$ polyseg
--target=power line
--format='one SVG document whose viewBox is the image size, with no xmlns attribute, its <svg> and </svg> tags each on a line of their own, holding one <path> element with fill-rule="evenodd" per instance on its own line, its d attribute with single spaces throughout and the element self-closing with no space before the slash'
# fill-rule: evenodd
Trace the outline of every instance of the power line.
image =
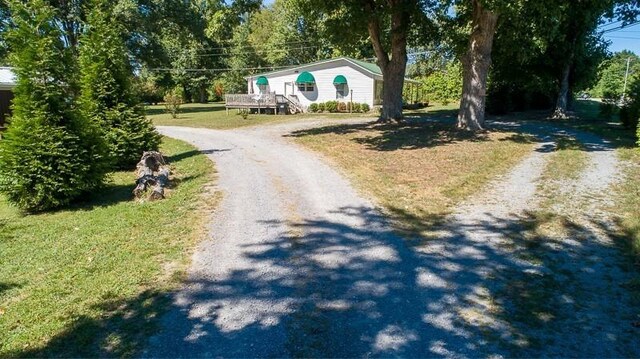
<svg viewBox="0 0 640 359">
<path fill-rule="evenodd" d="M 610 32 L 619 31 L 626 28 L 634 26 L 638 24 L 640 24 L 640 21 L 637 21 L 632 23 L 609 29 L 604 30 L 599 33 L 602 34 Z"/>
<path fill-rule="evenodd" d="M 621 39 L 633 39 L 640 40 L 640 37 L 633 37 L 617 36 L 610 36 L 610 35 L 608 36 L 604 35 L 608 38 Z"/>
<path fill-rule="evenodd" d="M 214 68 L 210 69 L 204 68 L 186 68 L 182 69 L 166 68 L 152 68 L 148 69 L 149 71 L 162 72 L 177 72 L 181 71 L 190 72 L 221 72 L 230 71 L 253 70 L 269 70 L 284 69 L 296 67 L 296 65 L 292 65 L 288 66 L 272 66 L 256 67 L 234 68 Z"/>
<path fill-rule="evenodd" d="M 246 45 L 238 47 L 238 46 L 233 45 L 229 46 L 211 47 L 202 48 L 197 50 L 198 51 L 220 50 L 224 50 L 242 48 L 253 48 L 263 46 L 268 46 L 267 44 L 264 44 L 260 45 L 256 45 L 258 46 L 250 45 Z M 302 41 L 287 42 L 288 45 L 297 44 L 299 44 L 310 43 L 314 41 L 308 40 L 300 40 Z"/>
<path fill-rule="evenodd" d="M 304 47 L 285 48 L 271 49 L 267 49 L 261 50 L 257 49 L 253 51 L 243 52 L 238 53 L 234 52 L 228 53 L 223 53 L 201 54 L 197 54 L 194 56 L 201 57 L 215 57 L 230 56 L 234 56 L 250 54 L 260 54 L 265 55 L 266 53 L 283 52 L 293 51 L 298 50 L 318 48 L 320 46 L 308 46 Z"/>
</svg>

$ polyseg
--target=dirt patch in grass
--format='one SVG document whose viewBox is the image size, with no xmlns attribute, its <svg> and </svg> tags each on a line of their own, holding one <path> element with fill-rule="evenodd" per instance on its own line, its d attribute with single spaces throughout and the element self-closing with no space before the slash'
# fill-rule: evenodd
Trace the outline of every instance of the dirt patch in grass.
<svg viewBox="0 0 640 359">
<path fill-rule="evenodd" d="M 507 132 L 489 132 L 477 134 L 457 130 L 447 121 L 415 119 L 400 125 L 370 124 L 333 126 L 299 132 L 292 134 L 299 143 L 321 153 L 343 170 L 355 183 L 358 188 L 378 201 L 386 210 L 388 215 L 399 220 L 400 227 L 412 233 L 423 233 L 444 218 L 459 201 L 480 189 L 497 176 L 504 173 L 532 151 L 534 145 L 531 138 Z"/>
<path fill-rule="evenodd" d="M 157 320 L 168 302 L 167 292 L 175 288 L 183 276 L 193 247 L 202 238 L 206 221 L 217 197 L 216 193 L 204 195 L 203 190 L 212 181 L 214 173 L 212 163 L 192 147 L 182 142 L 165 138 L 161 150 L 169 157 L 176 181 L 166 200 L 141 203 L 133 201 L 131 192 L 134 186 L 135 176 L 133 172 L 114 173 L 110 184 L 102 191 L 75 207 L 55 212 L 24 216 L 0 199 L 0 335 L 0 356 L 17 357 L 53 356 L 72 357 L 134 356 L 143 345 L 148 335 L 154 331 Z"/>
</svg>

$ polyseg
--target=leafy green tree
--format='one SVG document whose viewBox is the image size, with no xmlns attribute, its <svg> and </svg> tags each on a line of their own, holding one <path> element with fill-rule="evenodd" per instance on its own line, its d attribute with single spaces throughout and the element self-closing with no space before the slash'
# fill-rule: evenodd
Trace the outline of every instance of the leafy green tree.
<svg viewBox="0 0 640 359">
<path fill-rule="evenodd" d="M 15 27 L 9 33 L 8 39 L 13 50 L 10 59 L 17 75 L 17 84 L 13 106 L 14 111 L 8 130 L 0 143 L 0 191 L 5 194 L 9 201 L 28 211 L 38 211 L 51 209 L 65 205 L 103 184 L 108 167 L 106 159 L 106 149 L 98 127 L 73 107 L 73 92 L 69 80 L 75 76 L 71 50 L 64 43 L 62 34 L 56 23 L 56 10 L 44 0 L 19 1 L 11 0 L 9 4 Z"/>
<path fill-rule="evenodd" d="M 112 3 L 107 0 L 92 0 L 86 30 L 80 40 L 81 102 L 86 115 L 102 127 L 116 168 L 128 168 L 137 162 L 144 151 L 157 150 L 160 142 L 160 137 L 144 114 L 144 110 L 135 94 L 131 79 L 131 71 L 123 38 L 123 29 L 118 23 L 113 21 Z"/>
<path fill-rule="evenodd" d="M 640 57 L 629 51 L 625 50 L 614 54 L 599 65 L 598 77 L 596 85 L 591 90 L 591 95 L 595 97 L 603 97 L 605 93 L 611 94 L 616 98 L 621 98 L 624 87 L 625 74 L 627 70 L 627 62 L 629 59 L 629 73 L 628 84 L 633 83 L 635 77 L 640 77 Z"/>
<path fill-rule="evenodd" d="M 11 25 L 11 18 L 8 5 L 5 1 L 0 1 L 0 66 L 8 65 L 8 58 L 7 58 L 9 50 L 8 48 L 8 44 L 6 40 L 6 34 L 8 30 Z"/>
<path fill-rule="evenodd" d="M 402 98 L 407 62 L 407 48 L 415 33 L 429 33 L 431 24 L 426 15 L 434 5 L 432 1 L 420 0 L 373 0 L 351 1 L 325 0 L 297 0 L 297 4 L 305 14 L 323 14 L 325 25 L 329 32 L 340 38 L 340 42 L 352 42 L 356 43 L 361 39 L 368 37 L 372 46 L 379 66 L 383 74 L 383 104 L 380 121 L 400 120 L 403 118 L 402 109 Z"/>
<path fill-rule="evenodd" d="M 437 101 L 443 103 L 453 101 L 457 101 L 460 99 L 462 90 L 462 73 L 461 64 L 457 61 L 451 61 L 438 70 L 432 71 L 429 75 L 422 78 L 422 88 L 426 97 L 429 101 Z"/>
</svg>

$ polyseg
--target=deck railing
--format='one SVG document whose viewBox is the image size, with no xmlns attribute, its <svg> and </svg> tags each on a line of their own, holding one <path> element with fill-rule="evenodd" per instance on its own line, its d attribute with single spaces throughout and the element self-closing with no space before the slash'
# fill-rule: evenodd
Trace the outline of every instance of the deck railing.
<svg viewBox="0 0 640 359">
<path fill-rule="evenodd" d="M 225 97 L 225 103 L 227 107 L 232 108 L 259 108 L 276 107 L 277 103 L 275 94 L 226 94 Z"/>
</svg>

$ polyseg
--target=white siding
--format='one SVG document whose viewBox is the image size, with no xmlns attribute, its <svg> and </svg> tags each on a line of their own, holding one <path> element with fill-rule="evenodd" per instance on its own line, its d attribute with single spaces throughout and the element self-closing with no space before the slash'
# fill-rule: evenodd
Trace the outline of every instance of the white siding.
<svg viewBox="0 0 640 359">
<path fill-rule="evenodd" d="M 12 90 L 16 85 L 16 78 L 11 68 L 5 67 L 0 67 L 0 90 Z"/>
<path fill-rule="evenodd" d="M 346 102 L 351 100 L 351 90 L 353 95 L 353 102 L 366 103 L 372 107 L 374 103 L 374 75 L 356 66 L 345 60 L 341 60 L 304 67 L 300 69 L 294 69 L 263 75 L 268 79 L 269 85 L 265 92 L 273 92 L 284 95 L 296 95 L 303 106 L 307 107 L 312 103 L 324 102 L 334 100 L 338 100 Z M 299 73 L 306 71 L 312 74 L 316 82 L 313 92 L 301 92 L 295 83 Z M 346 95 L 344 99 L 337 99 L 337 92 L 332 80 L 339 75 L 344 75 L 347 81 Z M 253 88 L 253 93 L 259 93 L 259 89 L 256 83 L 258 76 L 248 78 L 248 94 Z"/>
</svg>

